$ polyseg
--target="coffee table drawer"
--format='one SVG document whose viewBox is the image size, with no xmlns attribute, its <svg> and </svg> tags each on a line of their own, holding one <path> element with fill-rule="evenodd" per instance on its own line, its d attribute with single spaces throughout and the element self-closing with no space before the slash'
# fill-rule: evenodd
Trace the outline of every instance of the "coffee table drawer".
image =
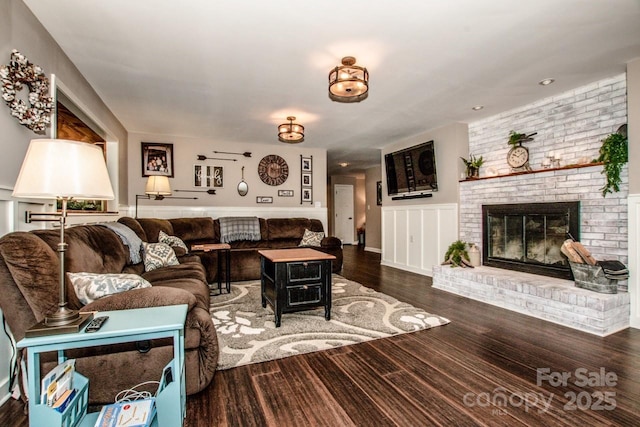
<svg viewBox="0 0 640 427">
<path fill-rule="evenodd" d="M 314 280 L 320 280 L 322 272 L 322 261 L 306 261 L 304 262 L 291 262 L 287 264 L 288 281 L 292 282 Z"/>
</svg>

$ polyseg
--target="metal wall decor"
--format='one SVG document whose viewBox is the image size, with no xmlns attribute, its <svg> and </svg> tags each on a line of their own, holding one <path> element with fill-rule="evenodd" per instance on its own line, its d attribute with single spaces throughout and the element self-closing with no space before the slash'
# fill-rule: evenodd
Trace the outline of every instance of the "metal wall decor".
<svg viewBox="0 0 640 427">
<path fill-rule="evenodd" d="M 213 160 L 232 161 L 237 161 L 237 159 L 220 158 L 212 157 L 208 157 L 205 155 L 197 155 L 197 160 L 202 161 L 209 159 L 209 160 Z"/>
<path fill-rule="evenodd" d="M 306 203 L 313 203 L 313 177 L 312 156 L 306 157 L 300 155 L 301 163 L 301 204 Z"/>
<path fill-rule="evenodd" d="M 268 155 L 262 158 L 258 166 L 258 174 L 261 180 L 266 184 L 272 186 L 277 186 L 283 184 L 289 176 L 289 168 L 287 162 L 280 156 L 272 154 L 273 155 Z"/>
<path fill-rule="evenodd" d="M 9 64 L 0 66 L 0 74 L 2 97 L 11 110 L 11 115 L 17 118 L 20 123 L 38 134 L 44 134 L 51 121 L 51 114 L 55 105 L 49 91 L 50 84 L 48 79 L 41 67 L 33 64 L 23 55 L 14 49 L 12 51 Z M 23 86 L 27 86 L 29 91 L 28 100 L 28 104 L 16 96 Z"/>
<path fill-rule="evenodd" d="M 245 152 L 241 153 L 237 152 L 230 152 L 218 151 L 214 150 L 213 153 L 218 154 L 225 154 L 236 155 L 240 155 L 246 157 L 251 157 L 252 152 Z"/>
</svg>

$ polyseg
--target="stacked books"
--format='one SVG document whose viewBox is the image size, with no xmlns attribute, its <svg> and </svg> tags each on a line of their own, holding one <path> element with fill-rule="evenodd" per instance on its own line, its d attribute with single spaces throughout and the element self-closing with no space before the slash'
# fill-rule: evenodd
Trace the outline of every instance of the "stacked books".
<svg viewBox="0 0 640 427">
<path fill-rule="evenodd" d="M 619 261 L 613 260 L 606 260 L 602 261 L 598 261 L 598 265 L 603 269 L 604 274 L 608 279 L 617 280 L 624 280 L 628 279 L 629 275 L 629 271 L 627 267 Z"/>
<path fill-rule="evenodd" d="M 155 398 L 150 398 L 128 402 L 120 402 L 104 406 L 101 411 L 94 426 L 97 427 L 146 427 L 150 426 L 156 413 Z"/>
</svg>

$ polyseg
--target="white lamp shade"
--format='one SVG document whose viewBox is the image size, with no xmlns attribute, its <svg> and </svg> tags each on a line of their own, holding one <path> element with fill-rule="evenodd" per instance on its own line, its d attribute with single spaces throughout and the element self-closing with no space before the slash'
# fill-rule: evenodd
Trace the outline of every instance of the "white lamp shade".
<svg viewBox="0 0 640 427">
<path fill-rule="evenodd" d="M 169 180 L 167 176 L 154 176 L 149 177 L 146 184 L 145 191 L 146 195 L 159 195 L 166 196 L 171 195 L 171 190 Z"/>
<path fill-rule="evenodd" d="M 62 197 L 83 199 L 110 200 L 115 199 L 102 150 L 97 146 L 82 142 L 58 139 L 37 139 L 31 140 L 12 194 L 16 197 L 49 199 Z"/>
</svg>

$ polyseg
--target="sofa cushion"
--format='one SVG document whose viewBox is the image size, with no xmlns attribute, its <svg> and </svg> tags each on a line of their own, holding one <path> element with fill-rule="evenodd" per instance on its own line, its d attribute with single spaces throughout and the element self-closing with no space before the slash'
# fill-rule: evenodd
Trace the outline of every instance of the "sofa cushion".
<svg viewBox="0 0 640 427">
<path fill-rule="evenodd" d="M 299 246 L 312 246 L 319 247 L 321 246 L 321 242 L 324 237 L 324 232 L 316 232 L 305 229 L 305 231 L 301 241 L 300 242 Z"/>
<path fill-rule="evenodd" d="M 148 241 L 147 235 L 144 230 L 140 224 L 136 219 L 129 217 L 122 217 L 118 219 L 118 222 L 123 224 L 127 226 L 133 230 L 137 234 L 140 239 L 144 241 Z"/>
<path fill-rule="evenodd" d="M 200 240 L 207 239 L 211 242 L 216 242 L 216 238 L 214 230 L 213 219 L 210 217 L 198 217 L 194 218 L 181 218 L 169 220 L 172 225 L 174 231 L 173 235 L 180 237 L 184 241 Z"/>
<path fill-rule="evenodd" d="M 164 243 L 143 243 L 144 253 L 143 259 L 146 271 L 151 271 L 162 267 L 174 265 L 179 265 L 179 262 L 172 248 L 168 245 Z"/>
<path fill-rule="evenodd" d="M 301 239 L 304 234 L 305 229 L 310 229 L 310 220 L 306 218 L 272 218 L 267 220 L 268 234 L 268 240 L 285 239 Z"/>
<path fill-rule="evenodd" d="M 189 250 L 183 240 L 176 236 L 171 236 L 167 235 L 164 231 L 160 230 L 159 235 L 158 242 L 167 244 L 175 249 L 178 248 L 183 249 L 186 254 Z"/>
<path fill-rule="evenodd" d="M 137 220 L 141 226 L 144 230 L 147 237 L 147 242 L 158 242 L 159 231 L 163 231 L 169 235 L 176 235 L 173 228 L 172 223 L 168 220 L 164 219 L 152 218 L 138 218 Z"/>
<path fill-rule="evenodd" d="M 77 273 L 66 273 L 81 303 L 86 304 L 103 297 L 135 289 L 151 287 L 151 283 L 140 276 L 132 274 L 101 274 L 82 272 Z"/>
</svg>

